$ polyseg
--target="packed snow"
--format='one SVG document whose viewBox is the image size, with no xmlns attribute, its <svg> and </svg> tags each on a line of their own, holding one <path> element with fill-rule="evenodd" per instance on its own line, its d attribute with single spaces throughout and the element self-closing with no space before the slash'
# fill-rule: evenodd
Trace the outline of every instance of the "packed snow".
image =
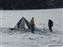
<svg viewBox="0 0 63 47">
<path fill-rule="evenodd" d="M 62 9 L 48 9 L 44 10 L 0 10 L 0 15 L 1 13 L 0 18 L 0 47 L 50 47 L 50 45 L 60 45 L 56 47 L 58 47 L 63 45 L 63 38 L 62 35 L 63 37 L 62 27 L 63 29 L 62 25 L 63 27 L 62 23 L 63 25 L 62 18 L 63 18 L 62 15 L 63 17 L 62 13 Z M 36 26 L 34 33 L 29 32 L 31 31 L 25 30 L 9 30 L 10 27 L 14 27 L 16 24 L 22 17 L 25 17 L 29 22 L 31 18 L 34 17 L 35 23 L 35 28 Z M 51 19 L 54 23 L 53 30 L 51 34 L 48 28 L 48 20 Z"/>
</svg>

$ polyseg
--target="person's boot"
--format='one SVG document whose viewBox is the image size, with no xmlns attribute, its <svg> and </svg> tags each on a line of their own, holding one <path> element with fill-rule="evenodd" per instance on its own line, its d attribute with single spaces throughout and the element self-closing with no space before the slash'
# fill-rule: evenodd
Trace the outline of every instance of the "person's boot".
<svg viewBox="0 0 63 47">
<path fill-rule="evenodd" d="M 51 29 L 50 32 L 52 32 Z"/>
<path fill-rule="evenodd" d="M 34 33 L 33 30 L 32 33 Z"/>
<path fill-rule="evenodd" d="M 51 32 L 52 32 L 51 28 L 50 31 Z"/>
</svg>

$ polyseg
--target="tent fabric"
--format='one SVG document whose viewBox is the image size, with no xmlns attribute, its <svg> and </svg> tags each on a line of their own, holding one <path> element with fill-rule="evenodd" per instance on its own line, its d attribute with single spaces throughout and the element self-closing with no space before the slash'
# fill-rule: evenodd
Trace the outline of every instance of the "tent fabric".
<svg viewBox="0 0 63 47">
<path fill-rule="evenodd" d="M 15 28 L 20 29 L 25 29 L 25 27 L 26 29 L 25 24 L 28 28 L 29 29 L 31 30 L 32 28 L 30 23 L 29 23 L 23 16 L 16 25 Z"/>
</svg>

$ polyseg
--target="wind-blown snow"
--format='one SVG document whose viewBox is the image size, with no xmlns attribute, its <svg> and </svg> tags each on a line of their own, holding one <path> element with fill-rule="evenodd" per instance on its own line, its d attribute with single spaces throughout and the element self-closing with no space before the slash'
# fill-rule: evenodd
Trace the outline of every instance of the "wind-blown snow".
<svg viewBox="0 0 63 47">
<path fill-rule="evenodd" d="M 45 31 L 42 29 L 36 29 L 35 34 L 30 33 L 32 32 L 26 31 L 18 31 L 14 30 L 12 31 L 6 28 L 2 28 L 1 31 L 2 29 L 2 33 L 0 30 L 0 32 L 2 36 L 1 37 L 2 41 L 0 41 L 0 44 L 3 44 L 0 46 L 5 47 L 48 47 L 48 45 L 52 44 L 63 45 L 63 41 L 62 34 L 63 36 L 62 32 L 61 32 L 54 30 L 53 31 L 51 34 L 47 28 Z"/>
<path fill-rule="evenodd" d="M 0 14 L 2 13 L 2 18 L 1 18 L 0 18 L 0 22 L 2 22 L 2 26 L 1 24 L 0 27 L 0 46 L 3 47 L 50 47 L 47 45 L 53 45 L 51 44 L 55 45 L 55 44 L 59 45 L 63 45 L 63 39 L 62 35 L 63 37 L 62 26 L 63 26 L 62 23 L 62 9 L 47 9 L 49 10 L 45 9 L 47 10 L 2 10 L 2 12 L 0 10 L 1 13 Z M 9 30 L 9 27 L 14 27 L 15 25 L 23 16 L 24 16 L 29 22 L 31 18 L 34 17 L 35 21 L 36 28 L 34 32 L 36 32 L 34 34 L 29 31 L 25 30 L 27 31 L 23 30 L 20 31 L 16 30 Z M 48 28 L 48 19 L 52 19 L 54 23 L 53 30 L 53 31 L 51 34 Z M 45 24 L 45 28 L 44 26 Z M 2 21 L 1 20 L 2 19 Z"/>
</svg>

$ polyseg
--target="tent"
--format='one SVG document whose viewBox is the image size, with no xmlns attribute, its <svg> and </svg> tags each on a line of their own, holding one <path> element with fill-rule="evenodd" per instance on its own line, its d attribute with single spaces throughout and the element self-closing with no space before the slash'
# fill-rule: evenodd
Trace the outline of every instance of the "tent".
<svg viewBox="0 0 63 47">
<path fill-rule="evenodd" d="M 15 26 L 16 29 L 25 29 L 23 30 L 27 29 L 31 30 L 32 28 L 30 23 L 23 17 L 22 17 Z"/>
</svg>

